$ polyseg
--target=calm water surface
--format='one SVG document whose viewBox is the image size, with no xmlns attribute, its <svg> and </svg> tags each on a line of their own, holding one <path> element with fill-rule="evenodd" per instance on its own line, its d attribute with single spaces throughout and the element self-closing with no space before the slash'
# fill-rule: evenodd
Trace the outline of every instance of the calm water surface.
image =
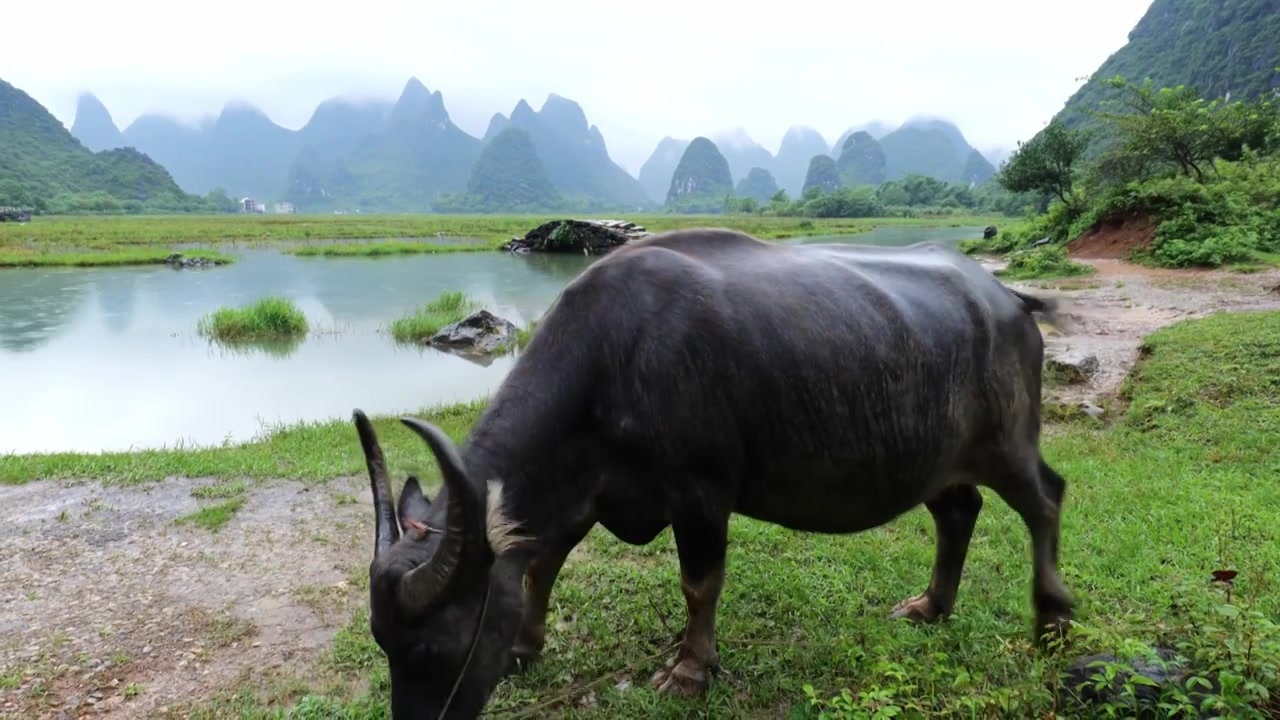
<svg viewBox="0 0 1280 720">
<path fill-rule="evenodd" d="M 431 405 L 476 399 L 492 393 L 516 359 L 504 356 L 485 366 L 437 350 L 396 345 L 384 330 L 391 321 L 446 290 L 462 289 L 519 326 L 540 315 L 568 281 L 592 261 L 582 256 L 514 255 L 498 252 L 368 258 L 299 258 L 268 249 L 238 251 L 238 262 L 221 268 L 179 271 L 168 268 L 0 269 L 0 452 L 96 451 L 247 440 L 279 424 L 347 417 L 354 406 L 375 414 L 414 411 Z M 314 330 L 300 346 L 286 354 L 227 350 L 195 334 L 198 318 L 224 305 L 244 305 L 266 295 L 288 295 L 307 315 Z M 856 242 L 895 245 L 928 240 L 955 241 L 980 235 L 981 228 L 884 228 L 855 236 L 805 238 L 788 242 Z"/>
</svg>

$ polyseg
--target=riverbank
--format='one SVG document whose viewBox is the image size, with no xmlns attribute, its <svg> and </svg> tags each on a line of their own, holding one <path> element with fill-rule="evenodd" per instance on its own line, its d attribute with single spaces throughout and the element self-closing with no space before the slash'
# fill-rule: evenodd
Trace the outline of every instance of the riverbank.
<svg viewBox="0 0 1280 720">
<path fill-rule="evenodd" d="M 0 522 L 10 529 L 14 561 L 0 567 L 0 587 L 13 588 L 0 606 L 0 627 L 7 642 L 0 666 L 0 712 L 16 717 L 54 717 L 67 706 L 104 708 L 106 717 L 264 717 L 299 704 L 301 717 L 380 717 L 385 712 L 386 666 L 367 629 L 367 566 L 372 512 L 362 455 L 348 419 L 292 427 L 253 444 L 191 451 L 0 457 Z M 1100 421 L 1051 423 L 1046 429 L 1045 456 L 1069 483 L 1063 519 L 1062 575 L 1078 601 L 1079 628 L 1069 658 L 1158 640 L 1188 653 L 1213 649 L 1226 667 L 1253 676 L 1280 660 L 1280 595 L 1273 586 L 1280 557 L 1272 528 L 1280 526 L 1279 451 L 1280 399 L 1280 273 L 1154 271 L 1118 262 L 1091 261 L 1097 272 L 1086 278 L 1034 284 L 1062 297 L 1069 331 L 1048 338 L 1051 353 L 1093 352 L 1102 368 L 1083 383 L 1050 387 L 1057 397 L 1088 399 L 1109 410 Z M 728 582 L 719 608 L 722 671 L 702 700 L 657 699 L 645 685 L 684 614 L 675 549 L 668 531 L 644 549 L 625 546 L 597 528 L 572 555 L 555 590 L 544 662 L 501 686 L 490 709 L 517 713 L 551 701 L 542 711 L 568 717 L 775 717 L 806 705 L 806 684 L 823 700 L 850 688 L 855 707 L 863 696 L 913 715 L 1043 716 L 1055 708 L 1051 685 L 1064 663 L 1031 649 L 1027 535 L 1021 520 L 991 492 L 974 535 L 955 617 L 936 627 L 918 628 L 884 619 L 895 602 L 924 588 L 933 558 L 933 523 L 922 508 L 881 529 L 855 536 L 823 537 L 793 533 L 743 518 L 732 521 Z M 391 417 L 374 419 L 394 478 L 416 473 L 436 488 L 439 474 L 420 441 Z M 475 403 L 425 413 L 458 442 L 483 408 Z M 1236 570 L 1228 609 L 1222 585 L 1209 582 L 1215 570 Z M 1224 696 L 1228 704 L 1249 702 L 1247 684 Z"/>
<path fill-rule="evenodd" d="M 71 264 L 122 264 L 142 247 L 151 247 L 153 252 L 164 253 L 192 244 L 224 249 L 240 246 L 305 246 L 306 250 L 292 249 L 299 254 L 325 256 L 399 254 L 414 252 L 445 252 L 496 249 L 502 243 L 558 216 L 520 215 L 421 215 L 389 216 L 229 215 L 225 216 L 121 217 L 40 217 L 25 225 L 0 224 L 0 266 L 37 258 L 42 265 Z M 689 227 L 708 226 L 730 227 L 767 240 L 810 235 L 838 235 L 862 232 L 879 227 L 957 227 L 999 224 L 1002 219 L 977 217 L 829 219 L 783 218 L 775 217 L 642 214 L 626 217 L 653 232 Z M 342 243 L 313 244 L 322 241 L 362 241 Z"/>
</svg>

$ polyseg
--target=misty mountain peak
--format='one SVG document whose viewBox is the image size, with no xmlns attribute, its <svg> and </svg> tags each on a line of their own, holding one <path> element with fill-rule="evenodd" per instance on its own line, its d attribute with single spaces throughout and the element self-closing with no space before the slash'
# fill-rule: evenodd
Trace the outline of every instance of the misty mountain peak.
<svg viewBox="0 0 1280 720">
<path fill-rule="evenodd" d="M 388 123 L 394 125 L 441 125 L 449 122 L 450 118 L 444 104 L 442 92 L 438 91 L 432 92 L 420 81 L 415 77 L 411 77 L 407 82 L 399 98 L 388 116 Z"/>
<path fill-rule="evenodd" d="M 585 138 L 589 131 L 589 124 L 584 111 L 578 103 L 551 92 L 546 99 L 538 115 L 547 125 L 556 131 L 568 136 L 576 138 Z"/>
<path fill-rule="evenodd" d="M 75 118 L 71 132 L 81 143 L 94 152 L 123 146 L 123 137 L 104 104 L 91 93 L 85 92 L 78 96 Z"/>
</svg>

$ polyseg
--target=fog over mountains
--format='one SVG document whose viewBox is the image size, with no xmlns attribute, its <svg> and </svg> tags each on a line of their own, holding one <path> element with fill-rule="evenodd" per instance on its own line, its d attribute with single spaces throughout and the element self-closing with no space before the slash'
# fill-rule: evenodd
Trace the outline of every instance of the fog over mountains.
<svg viewBox="0 0 1280 720">
<path fill-rule="evenodd" d="M 663 204 L 681 155 L 691 139 L 663 138 L 635 175 L 611 159 L 606 138 L 576 101 L 551 92 L 536 110 L 528 100 L 521 100 L 507 113 L 494 113 L 483 136 L 470 135 L 452 121 L 443 94 L 410 77 L 395 102 L 330 99 L 318 104 L 307 123 L 295 131 L 282 127 L 255 106 L 229 101 L 220 113 L 192 124 L 161 113 L 145 113 L 121 130 L 107 107 L 88 91 L 80 96 L 71 133 L 92 151 L 132 146 L 166 168 L 184 191 L 201 196 L 219 188 L 233 197 L 250 196 L 269 202 L 285 199 L 307 210 L 360 209 L 387 211 L 421 211 L 441 197 L 465 192 L 482 149 L 508 127 L 522 131 L 532 143 L 547 178 L 562 197 L 604 209 Z M 811 160 L 817 154 L 839 159 L 848 139 L 861 130 L 885 149 L 885 181 L 920 172 L 948 182 L 984 182 L 1002 157 L 985 157 L 968 143 L 960 129 L 947 120 L 919 117 L 895 127 L 881 121 L 855 122 L 833 142 L 805 124 L 794 125 L 772 151 L 753 140 L 741 127 L 708 135 L 728 162 L 733 182 L 742 182 L 754 168 L 767 171 L 789 195 L 799 196 Z"/>
</svg>

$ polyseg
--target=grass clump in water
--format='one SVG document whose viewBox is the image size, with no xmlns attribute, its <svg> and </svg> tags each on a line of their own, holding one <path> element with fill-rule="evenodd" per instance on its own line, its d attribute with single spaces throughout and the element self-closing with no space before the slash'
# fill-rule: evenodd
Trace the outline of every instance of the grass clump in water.
<svg viewBox="0 0 1280 720">
<path fill-rule="evenodd" d="M 461 320 L 480 307 L 480 303 L 461 291 L 446 291 L 430 302 L 416 308 L 413 312 L 391 322 L 390 330 L 393 337 L 397 342 L 408 343 L 420 343 L 431 337 L 445 327 Z"/>
<path fill-rule="evenodd" d="M 290 299 L 279 297 L 266 297 L 244 308 L 220 308 L 200 320 L 197 330 L 201 335 L 224 342 L 268 341 L 300 338 L 308 332 L 309 325 L 305 315 Z"/>
</svg>

